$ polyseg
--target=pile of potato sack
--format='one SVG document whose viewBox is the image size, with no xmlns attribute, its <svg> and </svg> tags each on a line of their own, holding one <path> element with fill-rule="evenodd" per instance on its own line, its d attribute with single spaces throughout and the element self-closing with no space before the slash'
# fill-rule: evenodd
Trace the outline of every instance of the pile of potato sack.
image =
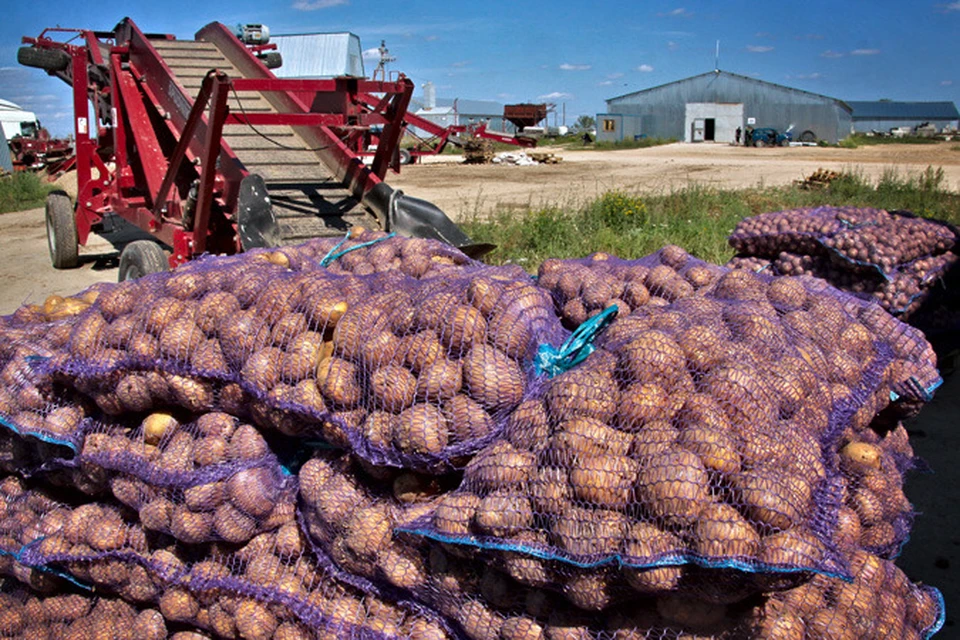
<svg viewBox="0 0 960 640">
<path fill-rule="evenodd" d="M 781 275 L 808 275 L 824 279 L 837 288 L 868 299 L 874 299 L 893 315 L 920 328 L 929 336 L 939 337 L 960 330 L 960 296 L 956 295 L 960 267 L 955 250 L 960 232 L 950 224 L 917 217 L 912 212 L 850 207 L 817 207 L 766 213 L 745 219 L 738 224 L 728 241 L 739 254 L 726 265 Z"/>
<path fill-rule="evenodd" d="M 904 476 L 916 463 L 901 419 L 917 412 L 940 382 L 932 349 L 921 334 L 871 303 L 807 277 L 778 277 L 703 263 L 673 245 L 633 262 L 600 253 L 581 260 L 546 260 L 534 279 L 516 266 L 485 266 L 440 243 L 362 231 L 345 239 L 194 261 L 175 270 L 19 308 L 0 325 L 0 638 L 374 638 L 508 640 L 771 638 L 786 640 L 928 638 L 944 624 L 943 601 L 935 588 L 913 584 L 894 563 L 914 516 L 902 489 Z"/>
</svg>

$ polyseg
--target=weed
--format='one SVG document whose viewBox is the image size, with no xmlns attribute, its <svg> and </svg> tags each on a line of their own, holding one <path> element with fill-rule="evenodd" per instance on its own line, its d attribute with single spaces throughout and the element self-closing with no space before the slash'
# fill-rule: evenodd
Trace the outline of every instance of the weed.
<svg viewBox="0 0 960 640">
<path fill-rule="evenodd" d="M 17 172 L 0 178 L 0 213 L 19 211 L 43 206 L 46 196 L 54 187 L 41 179 L 38 175 L 31 172 Z"/>
</svg>

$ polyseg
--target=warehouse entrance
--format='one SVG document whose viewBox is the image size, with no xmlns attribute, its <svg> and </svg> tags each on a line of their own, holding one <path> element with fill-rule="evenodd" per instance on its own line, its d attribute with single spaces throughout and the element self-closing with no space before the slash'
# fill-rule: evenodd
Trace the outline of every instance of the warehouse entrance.
<svg viewBox="0 0 960 640">
<path fill-rule="evenodd" d="M 743 126 L 743 103 L 685 103 L 685 142 L 713 141 L 727 143 L 734 143 L 736 129 Z"/>
</svg>

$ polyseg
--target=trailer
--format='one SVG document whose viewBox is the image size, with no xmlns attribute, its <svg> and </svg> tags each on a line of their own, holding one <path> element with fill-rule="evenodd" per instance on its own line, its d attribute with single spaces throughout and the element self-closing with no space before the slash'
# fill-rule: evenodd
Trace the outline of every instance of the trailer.
<svg viewBox="0 0 960 640">
<path fill-rule="evenodd" d="M 64 192 L 51 194 L 45 210 L 51 261 L 57 269 L 77 266 L 78 249 L 109 215 L 119 215 L 172 249 L 169 257 L 157 242 L 137 241 L 124 248 L 120 258 L 120 279 L 170 268 L 206 253 L 230 254 L 256 247 L 275 247 L 323 236 L 342 236 L 353 227 L 380 228 L 403 235 L 440 239 L 476 257 L 493 247 L 474 244 L 440 209 L 428 202 L 396 192 L 383 181 L 388 168 L 397 166 L 396 152 L 414 84 L 401 74 L 373 81 L 348 76 L 324 80 L 278 79 L 269 69 L 281 63 L 260 24 L 242 30 L 239 36 L 220 23 L 210 23 L 196 33 L 194 40 L 178 40 L 173 35 L 145 33 L 127 17 L 111 31 L 48 28 L 37 37 L 25 37 L 17 61 L 61 78 L 72 87 L 78 196 L 74 205 Z M 354 151 L 356 142 L 375 126 L 382 131 L 376 153 L 369 165 Z M 88 118 L 88 102 L 93 103 L 95 118 Z"/>
</svg>

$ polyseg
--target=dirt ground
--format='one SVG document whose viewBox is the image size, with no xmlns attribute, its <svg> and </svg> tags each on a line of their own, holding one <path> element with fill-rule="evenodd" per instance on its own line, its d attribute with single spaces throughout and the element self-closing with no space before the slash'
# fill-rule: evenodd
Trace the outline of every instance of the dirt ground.
<svg viewBox="0 0 960 640">
<path fill-rule="evenodd" d="M 721 144 L 673 144 L 643 149 L 601 152 L 542 149 L 537 151 L 553 151 L 563 159 L 560 164 L 531 166 L 463 165 L 460 156 L 436 156 L 424 158 L 422 164 L 404 167 L 400 176 L 389 176 L 388 182 L 406 193 L 431 201 L 456 220 L 475 215 L 483 216 L 497 209 L 524 209 L 533 206 L 552 205 L 576 207 L 614 188 L 637 193 L 669 192 L 692 183 L 727 189 L 765 185 L 786 185 L 807 176 L 820 167 L 838 171 L 853 171 L 876 181 L 884 172 L 895 171 L 902 175 L 920 173 L 928 166 L 943 167 L 947 188 L 960 190 L 960 153 L 957 142 L 932 145 L 878 145 L 849 149 L 823 147 L 747 148 Z"/>
<path fill-rule="evenodd" d="M 886 171 L 917 173 L 929 166 L 943 167 L 948 188 L 960 191 L 960 154 L 955 143 L 934 145 L 887 145 L 854 149 L 820 148 L 747 149 L 718 145 L 677 145 L 611 152 L 559 151 L 563 163 L 528 167 L 460 165 L 460 157 L 431 157 L 421 165 L 404 167 L 402 175 L 389 177 L 388 182 L 406 193 L 432 201 L 456 218 L 489 213 L 499 207 L 524 207 L 543 204 L 575 205 L 615 187 L 640 193 L 670 191 L 694 182 L 723 188 L 787 184 L 820 168 L 854 171 L 875 179 Z M 953 374 L 909 428 L 917 454 L 924 458 L 936 473 L 930 475 L 912 474 L 906 483 L 907 493 L 919 513 L 912 536 L 899 563 L 911 578 L 941 588 L 947 604 L 948 627 L 939 637 L 954 637 L 953 608 L 960 605 L 960 488 L 960 467 L 952 458 L 960 448 L 960 374 Z M 50 265 L 42 209 L 0 215 L 0 314 L 8 314 L 25 302 L 41 302 L 49 293 L 70 294 L 98 281 L 116 281 L 119 251 L 124 243 L 143 236 L 128 227 L 94 237 L 81 250 L 81 267 L 67 271 L 55 271 Z M 68 176 L 61 184 L 66 189 L 76 191 Z"/>
</svg>

